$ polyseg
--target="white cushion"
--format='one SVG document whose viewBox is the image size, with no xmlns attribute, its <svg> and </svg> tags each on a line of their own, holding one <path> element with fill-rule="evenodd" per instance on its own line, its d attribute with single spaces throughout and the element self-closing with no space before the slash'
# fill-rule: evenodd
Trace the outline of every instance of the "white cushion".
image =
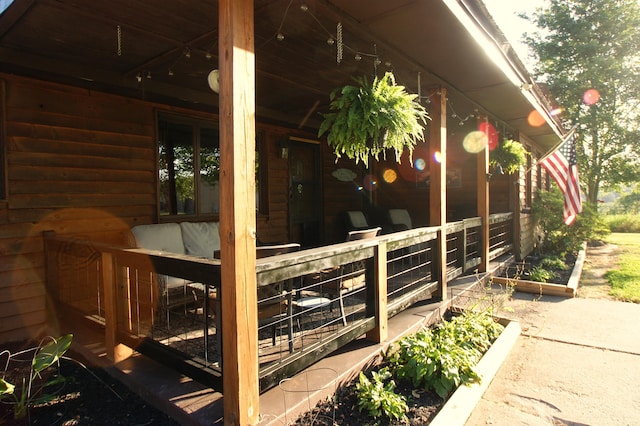
<svg viewBox="0 0 640 426">
<path fill-rule="evenodd" d="M 139 225 L 132 228 L 132 233 L 136 240 L 136 246 L 140 248 L 163 251 L 178 254 L 185 254 L 185 251 L 182 236 L 181 227 L 176 223 L 166 223 L 162 224 Z"/>
<path fill-rule="evenodd" d="M 207 258 L 211 259 L 215 250 L 220 250 L 219 226 L 218 222 L 181 222 L 180 226 L 182 230 L 182 239 L 186 254 L 199 257 Z"/>
</svg>

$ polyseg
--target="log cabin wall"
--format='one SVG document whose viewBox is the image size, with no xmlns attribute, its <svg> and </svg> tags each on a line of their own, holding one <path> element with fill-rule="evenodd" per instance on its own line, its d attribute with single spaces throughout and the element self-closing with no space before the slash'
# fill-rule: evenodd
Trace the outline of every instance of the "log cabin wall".
<svg viewBox="0 0 640 426">
<path fill-rule="evenodd" d="M 45 276 L 42 231 L 53 230 L 62 235 L 113 242 L 121 237 L 121 231 L 136 223 L 148 222 L 155 217 L 155 159 L 153 119 L 153 109 L 140 102 L 101 94 L 86 90 L 5 75 L 0 75 L 6 84 L 4 128 L 7 164 L 7 197 L 6 220 L 0 227 L 0 341 L 24 339 L 51 332 L 46 327 L 46 307 Z"/>
<path fill-rule="evenodd" d="M 364 174 L 362 164 L 356 165 L 354 161 L 343 157 L 337 160 L 333 152 L 324 141 L 321 146 L 321 169 L 324 198 L 323 210 L 324 232 L 325 243 L 335 243 L 345 241 L 347 232 L 342 215 L 345 211 L 356 210 L 366 210 L 367 202 L 367 192 L 358 189 L 362 184 Z M 356 176 L 351 181 L 337 179 L 333 174 L 338 169 L 346 169 Z"/>
<path fill-rule="evenodd" d="M 156 114 L 159 110 L 211 119 L 211 114 L 187 110 L 99 92 L 0 73 L 0 79 L 5 85 L 2 131 L 4 136 L 7 167 L 7 198 L 0 201 L 0 342 L 20 340 L 52 332 L 56 324 L 47 324 L 44 258 L 42 232 L 51 229 L 58 234 L 114 244 L 125 244 L 129 228 L 138 224 L 153 223 L 158 221 L 157 190 L 157 145 L 155 141 Z M 287 162 L 278 157 L 277 142 L 289 131 L 273 126 L 257 126 L 257 130 L 264 132 L 268 159 L 269 215 L 258 215 L 257 226 L 259 237 L 280 240 L 287 235 L 288 179 Z"/>
<path fill-rule="evenodd" d="M 529 152 L 534 152 L 534 154 L 528 157 L 526 168 L 521 168 L 517 178 L 517 203 L 520 212 L 519 219 L 519 247 L 517 257 L 519 260 L 523 259 L 528 255 L 534 251 L 536 243 L 535 238 L 535 224 L 531 210 L 535 190 L 538 186 L 538 174 L 537 170 L 538 166 L 535 151 L 532 147 L 531 142 L 525 138 L 521 138 L 521 142 Z"/>
</svg>

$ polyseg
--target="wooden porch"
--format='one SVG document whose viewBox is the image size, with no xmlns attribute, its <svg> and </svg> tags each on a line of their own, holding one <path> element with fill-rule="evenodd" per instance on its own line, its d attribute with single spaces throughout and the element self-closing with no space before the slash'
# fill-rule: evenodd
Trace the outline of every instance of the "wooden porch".
<svg viewBox="0 0 640 426">
<path fill-rule="evenodd" d="M 439 227 L 420 228 L 382 235 L 371 239 L 342 243 L 259 259 L 256 266 L 258 289 L 278 283 L 286 283 L 275 297 L 285 302 L 286 309 L 275 314 L 268 321 L 260 320 L 258 327 L 259 375 L 261 392 L 267 390 L 338 349 L 364 335 L 375 342 L 386 332 L 388 320 L 419 301 L 438 300 L 444 286 L 437 279 L 437 267 L 445 257 L 447 282 L 476 271 L 481 262 L 481 218 L 471 218 L 446 224 L 446 253 L 438 250 Z M 221 389 L 224 370 L 221 360 L 221 325 L 229 319 L 219 297 L 204 297 L 226 291 L 221 279 L 221 261 L 140 249 L 119 248 L 45 233 L 45 249 L 47 261 L 47 283 L 58 312 L 64 312 L 65 320 L 80 320 L 91 326 L 99 333 L 110 358 L 120 361 L 133 349 L 145 354 L 215 389 Z M 491 215 L 489 219 L 489 262 L 513 250 L 513 213 Z M 185 296 L 180 303 L 165 303 L 159 290 L 158 277 L 163 275 L 185 279 Z M 335 282 L 360 278 L 363 284 L 341 295 L 327 291 Z M 258 298 L 258 304 L 267 303 L 265 298 Z"/>
</svg>

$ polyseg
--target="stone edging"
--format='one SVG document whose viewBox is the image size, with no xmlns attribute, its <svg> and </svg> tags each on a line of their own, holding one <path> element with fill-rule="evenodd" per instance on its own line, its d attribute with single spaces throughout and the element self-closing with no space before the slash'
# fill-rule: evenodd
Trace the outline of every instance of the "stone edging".
<svg viewBox="0 0 640 426">
<path fill-rule="evenodd" d="M 481 379 L 480 383 L 475 383 L 468 386 L 463 384 L 455 391 L 435 417 L 429 424 L 431 426 L 449 426 L 464 425 L 506 358 L 520 335 L 521 329 L 519 322 L 515 321 L 502 320 L 501 323 L 506 326 L 504 330 L 483 356 L 476 367 Z"/>
</svg>

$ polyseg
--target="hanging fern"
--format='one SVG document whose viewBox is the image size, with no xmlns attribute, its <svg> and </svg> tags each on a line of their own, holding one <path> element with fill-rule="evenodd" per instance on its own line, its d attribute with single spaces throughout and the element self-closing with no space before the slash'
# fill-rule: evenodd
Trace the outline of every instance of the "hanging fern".
<svg viewBox="0 0 640 426">
<path fill-rule="evenodd" d="M 388 71 L 381 79 L 376 78 L 370 86 L 365 78 L 354 78 L 358 86 L 347 85 L 336 89 L 330 94 L 330 113 L 323 114 L 324 120 L 319 129 L 319 137 L 328 131 L 327 142 L 333 149 L 338 158 L 344 155 L 351 159 L 355 159 L 356 165 L 360 160 L 367 165 L 370 155 L 377 160 L 381 152 L 384 156 L 387 149 L 393 149 L 398 163 L 405 148 L 412 152 L 417 142 L 424 140 L 424 127 L 429 117 L 424 107 L 416 101 L 417 95 L 406 93 L 404 86 L 395 85 L 395 77 Z"/>
<path fill-rule="evenodd" d="M 520 142 L 508 139 L 503 141 L 498 147 L 490 153 L 490 166 L 495 167 L 500 164 L 505 174 L 511 174 L 519 170 L 520 166 L 525 166 L 526 164 L 528 153 L 525 148 Z"/>
</svg>

